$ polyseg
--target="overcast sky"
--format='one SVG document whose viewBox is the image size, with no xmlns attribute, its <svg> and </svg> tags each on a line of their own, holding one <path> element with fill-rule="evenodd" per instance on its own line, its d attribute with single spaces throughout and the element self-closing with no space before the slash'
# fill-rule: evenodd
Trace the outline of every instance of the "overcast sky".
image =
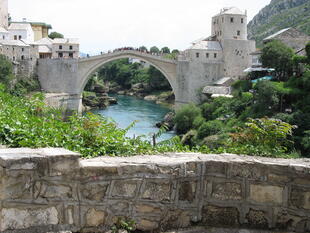
<svg viewBox="0 0 310 233">
<path fill-rule="evenodd" d="M 207 0 L 9 0 L 9 12 L 13 20 L 21 20 L 23 17 L 30 21 L 34 21 L 45 22 L 52 25 L 54 31 L 63 33 L 66 37 L 79 38 L 81 45 L 81 51 L 87 53 L 94 53 L 125 46 L 131 46 L 136 47 L 143 45 L 150 47 L 154 45 L 159 47 L 168 46 L 168 47 L 183 50 L 190 46 L 191 42 L 202 37 L 210 36 L 211 26 L 211 17 L 219 12 L 224 7 L 235 6 L 248 12 L 248 20 L 252 19 L 255 14 L 262 8 L 268 4 L 271 0 L 217 0 L 213 1 Z"/>
</svg>

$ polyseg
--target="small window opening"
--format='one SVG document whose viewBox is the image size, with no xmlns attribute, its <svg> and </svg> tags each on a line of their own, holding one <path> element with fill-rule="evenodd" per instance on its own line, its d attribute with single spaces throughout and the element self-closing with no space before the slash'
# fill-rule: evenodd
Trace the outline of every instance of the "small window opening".
<svg viewBox="0 0 310 233">
<path fill-rule="evenodd" d="M 234 18 L 232 16 L 230 19 L 231 24 L 232 23 L 234 22 Z"/>
<path fill-rule="evenodd" d="M 199 53 L 196 53 L 196 58 L 199 58 Z"/>
</svg>

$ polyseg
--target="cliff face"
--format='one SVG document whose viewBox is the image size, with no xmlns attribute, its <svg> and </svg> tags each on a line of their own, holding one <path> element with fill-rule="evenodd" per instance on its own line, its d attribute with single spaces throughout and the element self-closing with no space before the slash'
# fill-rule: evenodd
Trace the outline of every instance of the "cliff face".
<svg viewBox="0 0 310 233">
<path fill-rule="evenodd" d="M 309 35 L 310 35 L 310 0 L 272 0 L 269 5 L 263 8 L 253 19 L 248 25 L 248 35 L 249 39 L 255 39 L 259 47 L 262 43 L 262 40 L 266 37 L 284 28 L 293 27 Z"/>
</svg>

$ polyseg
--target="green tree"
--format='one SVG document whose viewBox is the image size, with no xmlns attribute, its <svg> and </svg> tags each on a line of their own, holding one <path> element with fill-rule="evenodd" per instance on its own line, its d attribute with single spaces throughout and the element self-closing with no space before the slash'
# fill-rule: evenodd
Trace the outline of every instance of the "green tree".
<svg viewBox="0 0 310 233">
<path fill-rule="evenodd" d="M 310 42 L 308 42 L 305 49 L 306 50 L 306 54 L 308 59 L 308 63 L 310 63 Z"/>
<path fill-rule="evenodd" d="M 277 40 L 274 40 L 266 44 L 262 50 L 261 60 L 264 67 L 273 68 L 276 70 L 276 75 L 279 80 L 286 81 L 292 73 L 293 69 L 293 59 L 294 51 L 283 43 Z"/>
<path fill-rule="evenodd" d="M 168 81 L 165 77 L 159 70 L 152 66 L 150 66 L 148 70 L 149 80 L 148 85 L 154 90 L 171 90 L 171 87 L 169 82 Z"/>
<path fill-rule="evenodd" d="M 158 47 L 154 46 L 150 48 L 150 52 L 153 53 L 159 53 L 160 51 Z"/>
<path fill-rule="evenodd" d="M 64 35 L 60 33 L 56 32 L 51 32 L 48 37 L 52 39 L 59 38 L 64 38 Z"/>
<path fill-rule="evenodd" d="M 193 104 L 189 104 L 184 106 L 176 112 L 175 121 L 176 125 L 176 129 L 177 133 L 182 134 L 184 134 L 190 130 L 194 127 L 194 119 L 195 121 L 196 117 L 201 116 L 201 109 Z"/>
<path fill-rule="evenodd" d="M 9 84 L 13 77 L 13 66 L 11 62 L 3 55 L 0 55 L 0 82 L 6 86 L 7 88 Z"/>
<path fill-rule="evenodd" d="M 141 51 L 146 51 L 147 53 L 148 50 L 146 46 L 140 46 L 139 49 Z"/>
<path fill-rule="evenodd" d="M 163 47 L 161 50 L 162 53 L 169 54 L 170 53 L 170 49 L 167 47 Z"/>
</svg>

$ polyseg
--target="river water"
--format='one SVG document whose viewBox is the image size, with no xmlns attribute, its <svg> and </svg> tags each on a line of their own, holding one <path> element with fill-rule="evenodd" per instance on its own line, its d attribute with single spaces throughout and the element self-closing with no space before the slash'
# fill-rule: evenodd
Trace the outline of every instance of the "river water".
<svg viewBox="0 0 310 233">
<path fill-rule="evenodd" d="M 115 95 L 118 101 L 118 105 L 111 105 L 105 109 L 97 110 L 92 111 L 94 112 L 113 119 L 119 127 L 124 129 L 129 126 L 132 122 L 137 121 L 137 123 L 128 131 L 127 136 L 130 137 L 145 135 L 147 136 L 147 140 L 150 140 L 152 135 L 160 130 L 154 125 L 158 122 L 162 121 L 165 115 L 171 110 L 164 106 L 157 104 L 152 101 L 148 101 L 134 97 L 121 95 Z M 168 139 L 174 136 L 176 134 L 173 132 L 165 132 L 158 140 L 163 140 Z"/>
</svg>

